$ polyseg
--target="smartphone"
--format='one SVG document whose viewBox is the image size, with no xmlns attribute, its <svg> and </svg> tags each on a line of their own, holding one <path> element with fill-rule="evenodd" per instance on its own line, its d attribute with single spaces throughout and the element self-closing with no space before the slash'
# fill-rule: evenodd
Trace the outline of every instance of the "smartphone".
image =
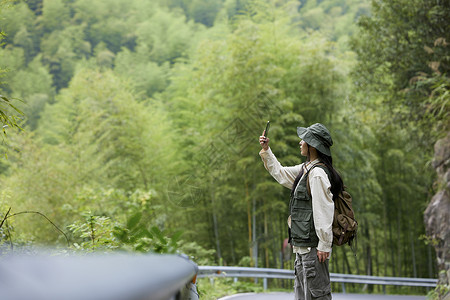
<svg viewBox="0 0 450 300">
<path fill-rule="evenodd" d="M 267 137 L 268 137 L 268 134 L 270 126 L 270 121 L 268 121 L 266 125 L 265 131 L 264 132 L 264 136 Z"/>
</svg>

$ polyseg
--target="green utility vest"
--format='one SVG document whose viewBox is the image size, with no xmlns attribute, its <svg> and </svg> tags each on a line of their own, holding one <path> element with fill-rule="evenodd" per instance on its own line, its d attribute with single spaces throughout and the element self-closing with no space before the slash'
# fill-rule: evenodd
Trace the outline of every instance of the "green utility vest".
<svg viewBox="0 0 450 300">
<path fill-rule="evenodd" d="M 307 172 L 299 182 L 294 192 L 291 197 L 290 202 L 291 228 L 291 245 L 302 247 L 317 247 L 319 240 L 316 233 L 313 218 L 312 203 L 312 199 L 307 190 L 307 184 L 308 174 Z M 327 172 L 326 168 L 322 168 Z M 310 168 L 309 172 L 313 168 Z"/>
</svg>

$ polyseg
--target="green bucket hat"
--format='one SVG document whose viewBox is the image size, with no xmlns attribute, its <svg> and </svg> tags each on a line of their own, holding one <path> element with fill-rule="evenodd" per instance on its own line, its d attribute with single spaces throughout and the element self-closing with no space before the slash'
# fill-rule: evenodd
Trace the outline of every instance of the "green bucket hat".
<svg viewBox="0 0 450 300">
<path fill-rule="evenodd" d="M 297 127 L 297 132 L 298 136 L 308 144 L 315 148 L 322 153 L 326 155 L 331 156 L 330 146 L 334 145 L 329 131 L 324 125 L 320 123 L 316 123 L 306 128 L 304 127 Z"/>
</svg>

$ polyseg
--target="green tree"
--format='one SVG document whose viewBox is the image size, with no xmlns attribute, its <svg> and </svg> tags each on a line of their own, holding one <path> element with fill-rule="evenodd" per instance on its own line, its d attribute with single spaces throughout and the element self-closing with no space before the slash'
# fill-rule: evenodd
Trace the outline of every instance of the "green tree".
<svg viewBox="0 0 450 300">
<path fill-rule="evenodd" d="M 86 0 L 79 0 L 73 3 L 73 8 L 75 12 L 73 20 L 77 23 L 83 23 L 87 24 L 86 31 L 86 39 L 94 48 L 102 41 L 109 50 L 115 53 L 119 52 L 123 46 L 132 50 L 135 46 L 136 34 L 136 29 L 138 24 L 151 18 L 157 10 L 157 6 L 154 2 L 115 0 L 102 0 L 93 2 Z"/>
<path fill-rule="evenodd" d="M 84 40 L 83 33 L 86 25 L 75 25 L 73 26 L 67 26 L 59 30 L 55 30 L 41 40 L 41 45 L 42 59 L 45 65 L 49 65 L 49 70 L 53 77 L 54 86 L 58 89 L 65 88 L 75 72 L 75 66 L 78 61 L 89 56 L 91 52 L 91 47 L 90 43 Z"/>
<path fill-rule="evenodd" d="M 155 62 L 149 60 L 148 53 L 148 49 L 145 47 L 139 47 L 135 53 L 125 48 L 120 52 L 119 52 L 115 61 L 115 66 L 114 71 L 124 77 L 131 79 L 132 84 L 134 85 L 137 91 L 144 92 L 146 96 L 151 96 L 155 93 L 164 91 L 169 82 L 169 67 L 168 63 L 165 63 L 160 66 Z"/>
<path fill-rule="evenodd" d="M 20 125 L 20 120 L 18 119 L 18 115 L 23 115 L 23 113 L 12 103 L 12 99 L 0 94 L 0 120 L 2 127 L 2 138 L 4 139 L 6 135 L 6 127 L 16 128 L 20 128 L 19 123 Z M 5 0 L 0 1 L 0 18 L 4 17 L 4 7 L 11 1 Z M 0 32 L 0 45 L 3 45 L 3 39 L 5 38 L 5 34 L 3 30 L 3 25 Z M 0 64 L 0 78 L 4 76 L 6 65 L 1 66 Z M 16 61 L 20 64 L 21 63 L 20 54 Z M 0 85 L 4 84 L 0 81 Z M 6 16 L 10 16 L 7 13 Z M 2 92 L 2 89 L 0 89 L 0 92 Z"/>
<path fill-rule="evenodd" d="M 1 4 L 0 13 L 0 30 L 6 33 L 6 37 L 5 42 L 12 45 L 16 35 L 21 31 L 25 31 L 32 32 L 35 18 L 33 13 L 28 7 L 26 3 L 18 3 L 14 5 L 6 5 L 7 3 L 13 1 L 6 1 L 2 0 Z"/>
<path fill-rule="evenodd" d="M 26 117 L 25 125 L 30 130 L 36 129 L 38 121 L 46 103 L 52 102 L 55 93 L 52 84 L 52 78 L 47 68 L 41 63 L 41 55 L 37 55 L 27 66 L 27 68 L 22 68 L 13 74 L 7 83 L 9 90 L 13 91 L 12 96 L 21 99 L 25 99 L 28 101 L 18 106 L 23 111 Z"/>
<path fill-rule="evenodd" d="M 137 39 L 137 52 L 148 55 L 152 61 L 162 64 L 167 61 L 173 63 L 176 59 L 185 57 L 189 54 L 192 43 L 195 38 L 195 32 L 201 30 L 201 26 L 193 24 L 192 22 L 187 23 L 185 16 L 179 13 L 173 13 L 160 9 L 149 19 L 140 23 L 136 31 Z"/>
<path fill-rule="evenodd" d="M 195 0 L 190 3 L 188 9 L 188 13 L 189 17 L 193 19 L 197 22 L 201 23 L 209 27 L 213 25 L 217 14 L 221 8 L 222 4 L 222 0 Z"/>
<path fill-rule="evenodd" d="M 370 0 L 324 0 L 320 1 L 312 0 L 301 1 L 298 8 L 299 10 L 297 21 L 300 27 L 306 30 L 314 29 L 322 32 L 329 36 L 332 41 L 338 41 L 337 46 L 340 51 L 349 51 L 350 49 L 348 41 L 351 36 L 354 36 L 357 30 L 356 20 L 363 15 L 369 15 L 370 11 Z"/>
<path fill-rule="evenodd" d="M 383 224 L 383 231 L 374 222 L 364 231 L 365 239 L 372 240 L 378 234 L 384 236 L 382 243 L 383 253 L 378 249 L 365 247 L 365 266 L 373 272 L 385 275 L 430 277 L 435 275 L 430 248 L 417 238 L 425 233 L 423 225 L 419 226 L 413 223 L 421 219 L 429 192 L 432 188 L 433 174 L 426 164 L 431 160 L 433 142 L 439 134 L 448 127 L 448 109 L 445 94 L 448 85 L 447 80 L 448 57 L 444 54 L 446 45 L 442 44 L 442 35 L 448 25 L 444 17 L 449 11 L 448 4 L 441 2 L 372 1 L 372 16 L 362 16 L 359 23 L 361 35 L 352 42 L 359 57 L 353 76 L 355 84 L 355 96 L 359 104 L 359 109 L 366 119 L 374 134 L 373 146 L 377 154 L 375 173 L 382 190 L 381 197 L 381 205 L 373 208 L 374 215 L 372 220 Z M 370 222 L 370 218 L 364 216 L 364 221 Z"/>
<path fill-rule="evenodd" d="M 51 32 L 55 30 L 59 30 L 64 28 L 70 20 L 70 13 L 71 15 L 70 9 L 66 2 L 62 0 L 43 0 L 42 14 L 38 19 L 38 24 L 42 26 L 45 32 Z"/>
<path fill-rule="evenodd" d="M 354 40 L 354 46 L 358 56 L 358 84 L 362 90 L 371 91 L 386 98 L 383 104 L 389 105 L 395 117 L 414 122 L 420 121 L 425 131 L 435 128 L 439 134 L 448 130 L 449 96 L 448 92 L 449 84 L 448 74 L 449 70 L 448 41 L 450 5 L 447 1 L 413 1 L 397 0 L 395 1 L 372 1 L 372 16 L 365 16 L 360 19 L 361 36 Z M 428 141 L 431 145 L 435 137 L 431 135 Z"/>
<path fill-rule="evenodd" d="M 85 68 L 81 68 L 68 87 L 57 96 L 54 104 L 46 106 L 39 123 L 36 133 L 23 134 L 15 140 L 13 146 L 23 150 L 11 156 L 11 165 L 6 178 L 2 178 L 2 186 L 13 197 L 10 204 L 16 210 L 32 210 L 44 212 L 57 224 L 69 224 L 75 220 L 72 211 L 65 209 L 67 205 L 78 207 L 76 195 L 84 188 L 110 187 L 127 191 L 155 189 L 159 193 L 164 194 L 167 180 L 177 169 L 177 149 L 174 145 L 170 124 L 158 106 L 150 103 L 137 102 L 128 86 L 110 71 L 102 73 Z M 17 220 L 18 224 L 27 235 L 38 237 L 42 241 L 52 241 L 58 237 L 53 229 L 39 226 L 40 219 L 34 220 Z M 40 228 L 36 231 L 30 230 L 33 225 Z"/>
</svg>

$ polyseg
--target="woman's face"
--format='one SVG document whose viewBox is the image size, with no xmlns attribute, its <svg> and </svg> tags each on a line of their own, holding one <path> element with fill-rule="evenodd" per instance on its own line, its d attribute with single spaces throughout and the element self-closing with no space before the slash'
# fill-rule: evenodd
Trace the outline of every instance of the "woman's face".
<svg viewBox="0 0 450 300">
<path fill-rule="evenodd" d="M 301 155 L 306 157 L 308 154 L 308 144 L 302 140 L 299 142 L 301 153 Z"/>
</svg>

